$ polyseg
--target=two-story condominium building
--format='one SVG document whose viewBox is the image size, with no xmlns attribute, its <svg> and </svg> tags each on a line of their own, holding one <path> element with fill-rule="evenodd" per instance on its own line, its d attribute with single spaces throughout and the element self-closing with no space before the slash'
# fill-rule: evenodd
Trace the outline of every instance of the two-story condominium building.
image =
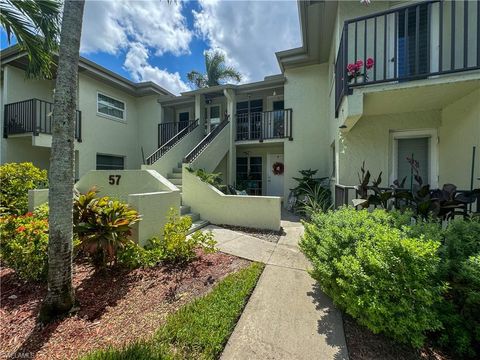
<svg viewBox="0 0 480 360">
<path fill-rule="evenodd" d="M 154 169 L 181 188 L 183 184 L 181 162 L 193 168 L 222 173 L 224 182 L 251 195 L 274 195 L 287 199 L 300 169 L 318 169 L 317 177 L 329 177 L 338 205 L 348 198 L 346 186 L 358 184 L 357 173 L 363 161 L 374 176 L 382 172 L 383 186 L 388 186 L 397 178 L 410 177 L 412 173 L 407 157 L 412 157 L 419 162 L 419 174 L 434 187 L 453 182 L 461 189 L 479 188 L 480 159 L 480 6 L 478 1 L 373 1 L 368 7 L 357 1 L 298 1 L 303 46 L 276 53 L 282 73 L 251 84 L 225 85 L 191 91 L 175 96 L 153 83 L 135 84 L 83 58 L 79 66 L 79 76 L 76 155 L 78 177 L 91 169 Z M 2 124 L 4 128 L 1 151 L 1 162 L 32 161 L 40 167 L 47 168 L 50 143 L 51 104 L 54 83 L 50 81 L 26 80 L 24 75 L 25 55 L 13 48 L 2 51 Z M 477 150 L 476 164 L 473 157 L 475 146 Z"/>
</svg>

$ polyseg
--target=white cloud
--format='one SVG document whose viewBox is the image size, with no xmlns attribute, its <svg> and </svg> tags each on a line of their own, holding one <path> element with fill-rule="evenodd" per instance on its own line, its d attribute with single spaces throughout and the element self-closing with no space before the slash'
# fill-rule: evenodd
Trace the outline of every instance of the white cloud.
<svg viewBox="0 0 480 360">
<path fill-rule="evenodd" d="M 127 71 L 129 71 L 134 81 L 152 81 L 173 93 L 178 94 L 181 92 L 191 90 L 182 80 L 178 72 L 171 73 L 166 70 L 153 66 L 148 63 L 149 51 L 143 44 L 136 42 L 138 43 L 131 43 L 125 59 L 124 66 Z"/>
<path fill-rule="evenodd" d="M 206 39 L 211 48 L 224 50 L 228 64 L 236 67 L 244 77 L 243 81 L 251 81 L 262 80 L 264 76 L 280 72 L 275 55 L 276 51 L 289 49 L 301 45 L 300 30 L 296 1 L 233 1 L 199 0 L 201 10 L 194 13 L 196 29 L 201 36 Z"/>
<path fill-rule="evenodd" d="M 193 35 L 187 26 L 186 20 L 182 13 L 182 2 L 169 2 L 165 0 L 147 1 L 137 1 L 120 0 L 110 1 L 88 0 L 86 4 L 82 31 L 81 52 L 86 53 L 105 52 L 111 54 L 116 54 L 123 49 L 127 49 L 130 41 L 139 42 L 148 47 L 155 49 L 155 55 L 159 56 L 166 52 L 170 52 L 176 55 L 189 54 L 189 44 Z"/>
<path fill-rule="evenodd" d="M 120 0 L 109 1 L 87 0 L 86 2 L 81 43 L 81 53 L 85 54 L 101 52 L 116 55 L 126 52 L 124 67 L 130 74 L 134 81 L 152 81 L 174 93 L 189 90 L 188 86 L 182 81 L 178 72 L 172 73 L 149 64 L 149 49 L 152 49 L 156 57 L 168 52 L 178 56 L 190 53 L 189 45 L 194 33 L 188 29 L 186 20 L 182 13 L 182 2 L 169 2 L 165 0 L 146 1 L 134 0 L 136 1 Z"/>
</svg>

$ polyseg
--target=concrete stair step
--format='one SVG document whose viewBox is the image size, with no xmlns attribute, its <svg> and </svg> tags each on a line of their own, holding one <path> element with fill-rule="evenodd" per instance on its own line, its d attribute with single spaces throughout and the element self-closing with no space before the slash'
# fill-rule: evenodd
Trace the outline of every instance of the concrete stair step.
<svg viewBox="0 0 480 360">
<path fill-rule="evenodd" d="M 205 220 L 199 220 L 195 222 L 194 222 L 190 228 L 188 232 L 188 234 L 191 234 L 198 230 L 199 230 L 204 227 L 210 224 L 209 223 L 209 222 Z"/>
<path fill-rule="evenodd" d="M 182 185 L 182 178 L 172 178 L 169 177 L 167 178 L 172 184 L 177 185 Z"/>
<path fill-rule="evenodd" d="M 172 171 L 174 173 L 180 173 L 181 174 L 182 173 L 182 169 L 180 168 L 173 168 Z"/>
<path fill-rule="evenodd" d="M 192 222 L 193 223 L 194 223 L 199 220 L 200 220 L 200 215 L 197 213 L 193 213 L 192 212 L 184 214 L 184 216 L 187 216 L 191 218 Z"/>
<path fill-rule="evenodd" d="M 185 205 L 181 205 L 180 209 L 180 213 L 181 215 L 185 215 L 189 213 L 190 213 L 191 209 L 190 206 Z"/>
<path fill-rule="evenodd" d="M 183 165 L 182 161 L 181 163 L 180 161 L 177 165 L 177 167 L 181 169 Z"/>
<path fill-rule="evenodd" d="M 181 179 L 182 177 L 182 172 L 178 173 L 172 172 L 174 173 L 169 173 L 167 174 L 167 178 L 177 179 Z"/>
</svg>

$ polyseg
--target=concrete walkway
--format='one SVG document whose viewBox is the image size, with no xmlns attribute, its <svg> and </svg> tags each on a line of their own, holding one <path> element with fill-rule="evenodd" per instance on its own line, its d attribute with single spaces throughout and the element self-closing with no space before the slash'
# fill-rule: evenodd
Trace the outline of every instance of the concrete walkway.
<svg viewBox="0 0 480 360">
<path fill-rule="evenodd" d="M 330 299 L 322 293 L 306 271 L 309 264 L 298 248 L 298 242 L 303 232 L 303 226 L 292 216 L 285 216 L 282 225 L 285 233 L 276 244 L 236 232 L 213 226 L 204 229 L 213 231 L 220 251 L 248 259 L 267 263 L 265 269 L 221 357 L 225 360 L 256 359 L 268 360 L 273 359 L 337 360 L 348 359 L 341 314 L 333 305 Z"/>
</svg>

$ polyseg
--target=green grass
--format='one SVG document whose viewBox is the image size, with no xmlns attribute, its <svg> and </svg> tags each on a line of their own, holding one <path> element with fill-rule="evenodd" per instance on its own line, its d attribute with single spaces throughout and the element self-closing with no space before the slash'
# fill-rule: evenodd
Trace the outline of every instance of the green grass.
<svg viewBox="0 0 480 360">
<path fill-rule="evenodd" d="M 186 305 L 176 312 L 168 316 L 165 323 L 149 341 L 138 342 L 119 349 L 110 348 L 110 349 L 95 351 L 82 359 L 87 360 L 105 360 L 130 359 L 134 360 L 169 359 L 217 359 L 220 355 L 239 318 L 246 303 L 255 286 L 264 266 L 258 263 L 254 263 L 248 267 L 228 276 L 215 287 L 209 294 Z"/>
</svg>

